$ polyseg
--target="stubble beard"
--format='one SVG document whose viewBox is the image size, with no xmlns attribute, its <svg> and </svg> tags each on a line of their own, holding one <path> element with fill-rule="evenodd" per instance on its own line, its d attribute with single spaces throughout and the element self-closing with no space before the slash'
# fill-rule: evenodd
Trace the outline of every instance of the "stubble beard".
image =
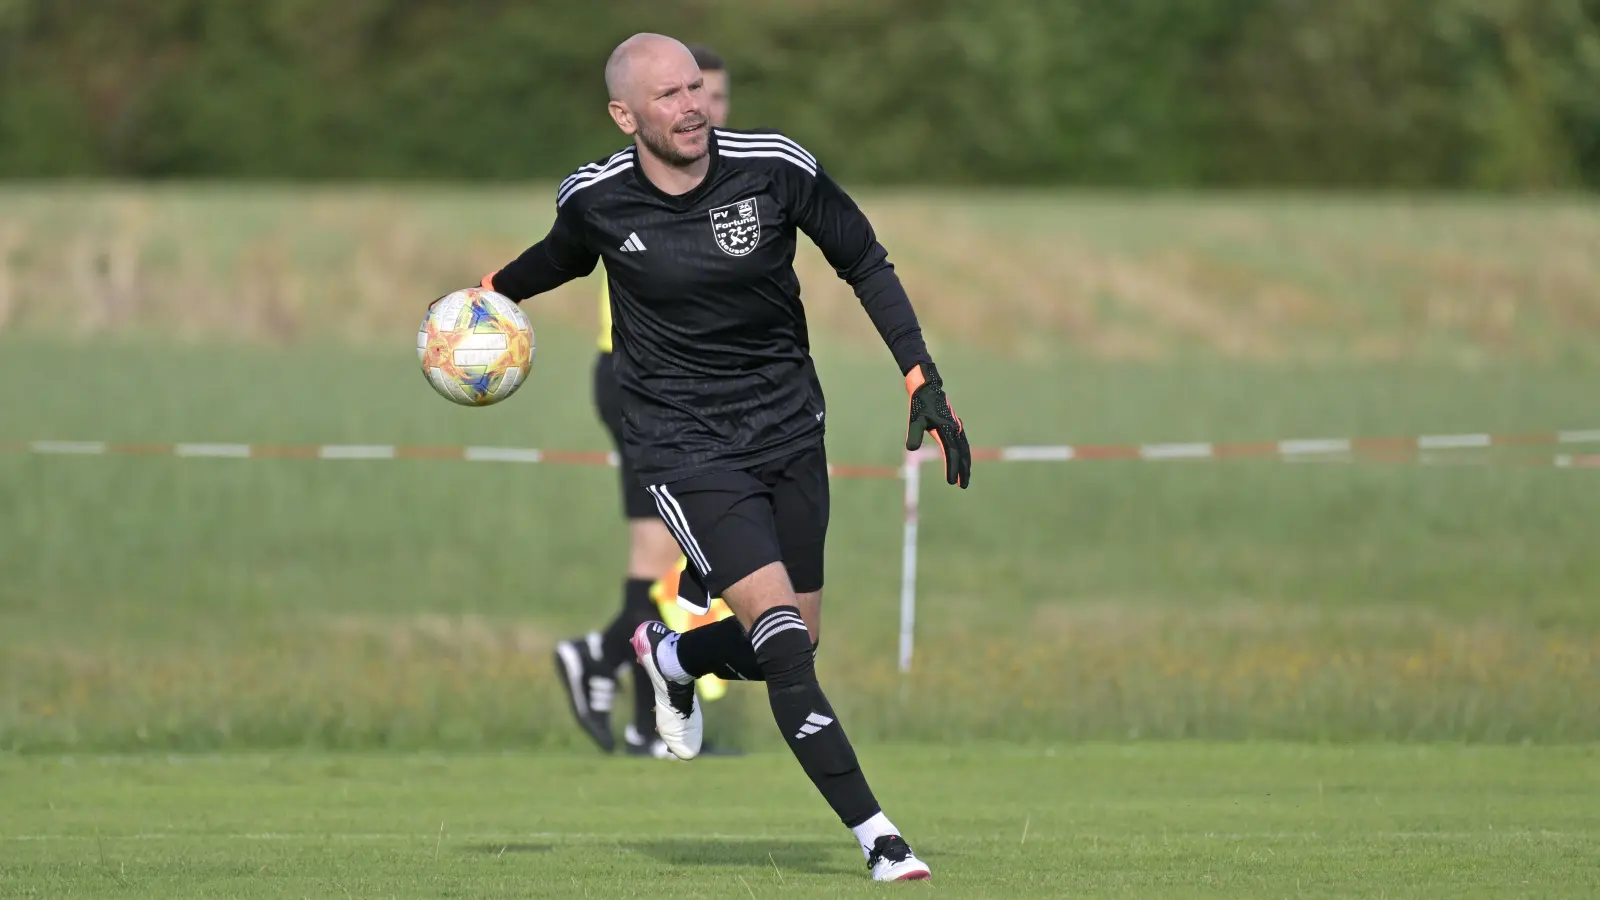
<svg viewBox="0 0 1600 900">
<path fill-rule="evenodd" d="M 681 168 L 686 167 L 703 158 L 708 150 L 708 145 L 702 145 L 699 152 L 689 155 L 682 152 L 672 143 L 672 136 L 676 131 L 659 132 L 641 123 L 639 134 L 640 139 L 651 153 L 670 165 Z M 708 125 L 708 121 L 702 118 L 701 122 Z"/>
</svg>

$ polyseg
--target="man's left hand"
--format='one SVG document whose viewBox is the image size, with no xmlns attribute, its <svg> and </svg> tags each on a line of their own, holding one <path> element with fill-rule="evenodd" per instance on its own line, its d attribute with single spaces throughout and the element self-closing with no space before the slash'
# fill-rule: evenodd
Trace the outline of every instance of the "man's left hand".
<svg viewBox="0 0 1600 900">
<path fill-rule="evenodd" d="M 924 433 L 931 431 L 940 447 L 944 460 L 947 483 L 966 489 L 970 483 L 971 452 L 961 419 L 954 414 L 943 390 L 941 379 L 933 363 L 923 363 L 912 368 L 906 375 L 906 385 L 909 396 L 909 418 L 906 449 L 914 452 L 921 447 Z"/>
</svg>

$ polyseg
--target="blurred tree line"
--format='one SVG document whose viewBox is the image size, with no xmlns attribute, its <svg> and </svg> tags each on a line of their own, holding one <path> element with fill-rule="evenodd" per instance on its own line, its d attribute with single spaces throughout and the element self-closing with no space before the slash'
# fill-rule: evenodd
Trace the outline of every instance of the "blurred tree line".
<svg viewBox="0 0 1600 900">
<path fill-rule="evenodd" d="M 734 80 L 735 124 L 781 128 L 803 142 L 844 179 L 881 182 L 1542 188 L 1600 187 L 1600 0 L 674 0 L 59 0 L 0 0 L 0 175 L 513 178 L 560 175 L 622 142 L 603 110 L 602 66 L 612 46 L 633 31 L 654 30 L 714 44 L 726 57 Z"/>
</svg>

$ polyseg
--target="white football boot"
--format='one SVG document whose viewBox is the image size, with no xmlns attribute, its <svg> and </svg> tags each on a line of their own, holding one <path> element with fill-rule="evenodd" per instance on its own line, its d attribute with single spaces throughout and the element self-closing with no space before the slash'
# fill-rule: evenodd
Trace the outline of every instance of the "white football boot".
<svg viewBox="0 0 1600 900">
<path fill-rule="evenodd" d="M 686 760 L 696 757 L 701 750 L 703 737 L 702 713 L 695 694 L 694 683 L 681 684 L 665 677 L 656 662 L 655 651 L 660 642 L 674 633 L 661 622 L 653 621 L 640 624 L 631 639 L 638 661 L 650 678 L 655 694 L 655 714 L 658 735 L 675 757 Z"/>
</svg>

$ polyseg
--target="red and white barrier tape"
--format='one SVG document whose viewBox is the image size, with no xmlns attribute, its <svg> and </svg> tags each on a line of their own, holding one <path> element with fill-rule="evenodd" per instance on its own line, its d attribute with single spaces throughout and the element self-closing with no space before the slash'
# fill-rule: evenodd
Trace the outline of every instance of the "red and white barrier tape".
<svg viewBox="0 0 1600 900">
<path fill-rule="evenodd" d="M 1026 445 L 973 448 L 974 462 L 1175 461 L 1269 459 L 1288 461 L 1405 461 L 1425 464 L 1457 462 L 1436 452 L 1473 449 L 1600 444 L 1600 429 L 1520 434 L 1471 433 L 1396 437 L 1307 439 L 1257 442 Z M 149 455 L 188 458 L 363 460 L 418 460 L 597 466 L 616 466 L 616 454 L 599 451 L 576 451 L 510 447 L 365 444 L 121 443 L 98 441 L 39 440 L 30 442 L 0 441 L 0 452 L 51 455 Z M 835 464 L 829 468 L 835 477 L 892 479 L 906 476 L 902 466 Z M 1563 467 L 1600 467 L 1600 454 L 1555 454 L 1521 462 L 1525 465 Z M 938 449 L 926 445 L 915 457 L 922 462 L 938 459 Z"/>
<path fill-rule="evenodd" d="M 1290 459 L 1345 457 L 1366 459 L 1407 458 L 1434 451 L 1589 444 L 1600 443 L 1600 429 L 1518 434 L 1473 433 L 1391 437 L 1308 439 L 1250 442 L 1016 446 L 974 449 L 974 461 L 1095 461 L 1118 460 L 1167 461 L 1177 460 Z"/>
</svg>

